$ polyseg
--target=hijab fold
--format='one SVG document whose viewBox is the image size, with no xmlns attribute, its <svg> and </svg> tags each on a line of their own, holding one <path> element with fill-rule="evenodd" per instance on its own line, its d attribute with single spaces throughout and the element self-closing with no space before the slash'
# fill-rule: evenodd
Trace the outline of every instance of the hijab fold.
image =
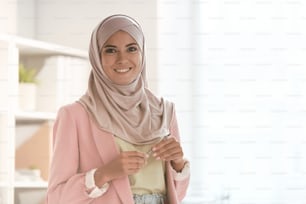
<svg viewBox="0 0 306 204">
<path fill-rule="evenodd" d="M 91 36 L 89 51 L 89 58 L 92 68 L 90 73 L 87 92 L 82 96 L 78 102 L 82 104 L 100 128 L 132 144 L 149 144 L 153 142 L 158 138 L 165 136 L 169 134 L 170 123 L 172 118 L 174 109 L 173 104 L 161 98 L 157 98 L 147 87 L 145 55 L 145 47 L 144 36 L 140 26 L 135 20 L 125 15 L 113 15 L 103 20 L 94 30 Z M 106 75 L 102 67 L 100 50 L 111 35 L 120 30 L 125 31 L 133 37 L 140 48 L 142 55 L 141 73 L 137 76 L 135 80 L 129 84 L 125 85 L 114 84 Z"/>
</svg>

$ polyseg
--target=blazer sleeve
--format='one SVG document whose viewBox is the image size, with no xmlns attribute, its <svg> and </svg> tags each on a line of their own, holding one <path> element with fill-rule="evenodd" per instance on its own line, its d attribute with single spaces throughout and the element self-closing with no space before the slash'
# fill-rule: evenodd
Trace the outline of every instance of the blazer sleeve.
<svg viewBox="0 0 306 204">
<path fill-rule="evenodd" d="M 85 176 L 86 172 L 82 173 L 78 173 L 79 163 L 79 154 L 78 135 L 76 122 L 67 109 L 61 108 L 58 113 L 58 115 L 54 125 L 53 132 L 53 149 L 52 162 L 50 170 L 49 183 L 46 200 L 46 204 L 68 204 L 66 203 L 83 204 L 89 203 L 93 200 L 88 195 L 87 189 L 85 183 Z"/>
<path fill-rule="evenodd" d="M 171 204 L 174 203 L 180 203 L 186 195 L 189 184 L 190 176 L 190 174 L 183 179 L 176 180 L 173 174 L 173 170 L 174 170 L 171 165 L 170 162 L 168 162 L 167 167 L 168 167 L 167 172 L 167 177 L 168 189 L 169 187 L 168 191 L 170 195 L 168 195 Z M 178 125 L 176 116 L 175 111 L 174 111 L 171 123 L 171 126 L 170 131 L 172 136 L 174 136 L 180 143 L 180 137 Z"/>
</svg>

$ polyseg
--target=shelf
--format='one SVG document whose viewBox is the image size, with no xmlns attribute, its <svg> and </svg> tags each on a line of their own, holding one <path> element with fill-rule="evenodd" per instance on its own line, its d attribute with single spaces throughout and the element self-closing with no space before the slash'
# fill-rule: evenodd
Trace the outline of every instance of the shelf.
<svg viewBox="0 0 306 204">
<path fill-rule="evenodd" d="M 52 154 L 52 130 L 56 117 L 58 108 L 79 98 L 86 91 L 88 75 L 89 75 L 88 52 L 83 50 L 73 48 L 51 43 L 0 33 L 0 43 L 1 47 L 0 64 L 0 92 L 6 93 L 1 97 L 0 106 L 0 171 L 3 179 L 0 178 L 0 203 L 14 203 L 14 198 L 17 202 L 28 203 L 33 203 L 32 193 L 43 197 L 48 186 L 47 178 L 49 173 L 47 170 Z M 18 106 L 20 102 L 18 85 L 18 64 L 23 63 L 28 67 L 35 67 L 38 72 L 37 77 L 40 82 L 36 102 L 37 111 L 26 111 Z M 25 177 L 16 173 L 18 168 L 27 167 L 34 164 L 41 169 L 42 177 L 29 176 Z M 25 192 L 30 194 L 29 198 L 23 197 Z"/>
<path fill-rule="evenodd" d="M 14 184 L 14 188 L 46 188 L 48 187 L 48 183 L 45 181 L 16 181 Z M 0 188 L 7 188 L 11 186 L 9 183 L 1 182 L 0 183 Z"/>
<path fill-rule="evenodd" d="M 24 112 L 20 111 L 22 112 L 17 112 L 15 115 L 16 121 L 48 121 L 48 120 L 51 121 L 55 120 L 56 116 L 56 113 L 48 112 Z"/>
<path fill-rule="evenodd" d="M 14 185 L 15 188 L 46 188 L 48 187 L 48 183 L 45 181 L 16 181 Z"/>
<path fill-rule="evenodd" d="M 73 56 L 86 59 L 87 57 L 88 59 L 88 54 L 86 51 L 64 46 L 46 42 L 30 39 L 25 38 L 12 35 L 2 34 L 0 34 L 0 41 L 11 42 L 15 44 L 23 55 L 60 55 Z"/>
</svg>

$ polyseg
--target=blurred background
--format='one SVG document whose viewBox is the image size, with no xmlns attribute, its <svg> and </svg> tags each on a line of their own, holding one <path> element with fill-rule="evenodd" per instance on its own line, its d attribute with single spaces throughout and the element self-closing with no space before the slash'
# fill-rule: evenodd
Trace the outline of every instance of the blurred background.
<svg viewBox="0 0 306 204">
<path fill-rule="evenodd" d="M 129 0 L 122 1 L 115 0 L 0 0 L 0 146 L 0 204 L 13 203 L 34 203 L 33 194 L 44 193 L 46 185 L 16 185 L 16 175 L 21 172 L 10 173 L 12 169 L 17 169 L 18 165 L 29 168 L 20 164 L 18 157 L 29 158 L 17 148 L 38 134 L 50 135 L 54 114 L 59 106 L 77 99 L 86 90 L 89 67 L 86 62 L 90 35 L 95 26 L 108 15 L 120 13 L 132 16 L 142 25 L 146 38 L 149 87 L 157 94 L 175 102 L 180 130 L 186 158 L 191 161 L 191 184 L 184 204 L 305 204 L 306 198 L 306 1 L 298 0 Z M 59 101 L 53 101 L 53 110 L 46 110 L 46 101 L 36 108 L 37 112 L 29 116 L 27 110 L 13 116 L 18 98 L 16 67 L 21 61 L 29 67 L 42 64 L 37 75 L 41 85 L 38 97 L 44 98 L 50 87 L 56 87 L 51 95 L 59 97 Z M 64 93 L 62 87 L 74 87 L 68 98 L 61 98 Z M 35 150 L 39 143 L 33 141 L 28 149 Z M 48 148 L 49 135 L 42 143 Z M 39 123 L 39 130 L 31 128 L 33 124 Z M 20 135 L 25 132 L 31 135 L 30 139 Z M 47 150 L 45 158 L 50 159 L 52 155 Z M 69 66 L 63 73 L 61 67 Z M 51 75 L 56 70 L 53 81 Z M 48 68 L 57 65 L 56 69 Z M 43 109 L 43 116 L 39 116 Z M 19 54 L 19 58 L 13 58 Z"/>
</svg>

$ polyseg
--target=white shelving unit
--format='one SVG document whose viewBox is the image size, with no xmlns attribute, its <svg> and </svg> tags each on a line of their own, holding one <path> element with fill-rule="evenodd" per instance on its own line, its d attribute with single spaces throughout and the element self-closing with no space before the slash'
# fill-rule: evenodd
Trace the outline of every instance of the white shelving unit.
<svg viewBox="0 0 306 204">
<path fill-rule="evenodd" d="M 22 182 L 15 182 L 14 185 L 15 188 L 47 188 L 48 184 L 46 181 L 24 181 Z"/>
<path fill-rule="evenodd" d="M 56 113 L 52 112 L 34 112 L 18 111 L 20 112 L 16 112 L 15 117 L 16 120 L 23 121 L 27 121 L 31 120 L 35 121 L 46 120 L 54 120 L 56 116 Z"/>
<path fill-rule="evenodd" d="M 21 181 L 16 181 L 15 174 L 16 149 L 20 142 L 20 138 L 25 137 L 18 134 L 26 132 L 18 130 L 20 124 L 24 126 L 36 124 L 40 125 L 49 121 L 54 121 L 57 109 L 64 104 L 72 102 L 80 97 L 86 91 L 89 71 L 87 51 L 80 50 L 50 43 L 15 36 L 0 34 L 0 204 L 25 203 L 33 202 L 22 201 L 22 198 L 16 199 L 17 193 L 22 190 L 23 194 L 25 189 L 43 192 L 47 187 L 47 181 L 34 181 L 29 180 Z M 18 68 L 20 63 L 36 68 L 38 72 L 38 82 L 37 110 L 33 111 L 24 111 L 19 109 L 18 102 L 19 91 L 18 90 Z"/>
</svg>

